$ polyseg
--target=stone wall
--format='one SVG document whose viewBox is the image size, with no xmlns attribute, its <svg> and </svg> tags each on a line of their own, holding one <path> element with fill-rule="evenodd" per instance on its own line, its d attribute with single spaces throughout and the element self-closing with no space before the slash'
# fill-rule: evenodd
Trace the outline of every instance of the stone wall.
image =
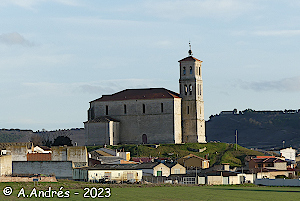
<svg viewBox="0 0 300 201">
<path fill-rule="evenodd" d="M 2 155 L 0 158 L 0 173 L 1 177 L 3 175 L 11 175 L 12 173 L 12 156 L 10 155 Z"/>
<path fill-rule="evenodd" d="M 55 175 L 56 178 L 72 178 L 72 162 L 70 161 L 13 161 L 12 163 L 13 169 L 12 171 L 14 175 L 35 174 L 51 175 Z"/>
<path fill-rule="evenodd" d="M 85 123 L 85 130 L 86 140 L 85 145 L 89 146 L 98 145 L 109 144 L 108 126 L 108 122 L 99 122 L 95 123 Z"/>
<path fill-rule="evenodd" d="M 94 111 L 95 118 L 103 116 L 106 116 L 106 106 L 108 106 L 108 116 L 120 122 L 119 125 L 119 137 L 120 143 L 128 143 L 141 144 L 143 134 L 147 135 L 147 143 L 176 143 L 180 143 L 181 133 L 181 119 L 180 115 L 181 111 L 177 110 L 180 100 L 168 99 L 156 99 L 113 101 L 98 101 L 92 102 L 91 107 Z M 104 123 L 91 123 L 85 128 L 89 127 L 88 136 L 99 139 L 93 142 L 103 142 L 106 135 L 105 130 L 107 129 Z M 125 113 L 124 105 L 126 105 L 126 111 Z M 92 142 L 89 138 L 87 142 Z M 175 103 L 177 104 L 175 110 Z"/>
<path fill-rule="evenodd" d="M 9 153 L 12 157 L 12 161 L 27 161 L 27 158 L 28 146 L 24 145 L 15 145 L 7 147 L 8 155 Z"/>
</svg>

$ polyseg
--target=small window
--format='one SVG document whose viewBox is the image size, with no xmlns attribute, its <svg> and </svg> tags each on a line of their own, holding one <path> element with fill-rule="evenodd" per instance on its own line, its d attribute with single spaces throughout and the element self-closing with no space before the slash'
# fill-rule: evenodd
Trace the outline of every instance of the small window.
<svg viewBox="0 0 300 201">
<path fill-rule="evenodd" d="M 192 94 L 192 85 L 189 85 L 189 90 L 191 96 Z"/>
<path fill-rule="evenodd" d="M 161 103 L 161 113 L 163 113 L 163 103 Z"/>
<path fill-rule="evenodd" d="M 187 106 L 187 114 L 189 114 L 189 106 Z"/>
<path fill-rule="evenodd" d="M 106 105 L 106 115 L 108 115 L 108 105 Z"/>
<path fill-rule="evenodd" d="M 124 106 L 124 114 L 128 113 L 127 112 L 127 109 L 125 104 Z"/>
<path fill-rule="evenodd" d="M 190 74 L 193 74 L 192 70 L 192 66 L 190 66 Z"/>
<path fill-rule="evenodd" d="M 185 96 L 186 94 L 187 96 L 188 90 L 188 89 L 187 85 L 184 85 Z"/>
<path fill-rule="evenodd" d="M 200 77 L 201 75 L 201 67 L 199 67 L 199 71 L 198 72 Z"/>
<path fill-rule="evenodd" d="M 145 104 L 143 104 L 143 113 L 145 113 Z"/>
<path fill-rule="evenodd" d="M 201 84 L 199 88 L 200 94 L 200 96 L 202 92 L 201 89 Z"/>
<path fill-rule="evenodd" d="M 183 75 L 186 75 L 186 67 L 183 67 Z"/>
</svg>

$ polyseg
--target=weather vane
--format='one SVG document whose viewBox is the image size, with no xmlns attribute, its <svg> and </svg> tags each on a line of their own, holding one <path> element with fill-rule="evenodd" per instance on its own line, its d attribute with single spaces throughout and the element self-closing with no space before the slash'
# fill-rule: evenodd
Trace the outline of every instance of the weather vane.
<svg viewBox="0 0 300 201">
<path fill-rule="evenodd" d="M 189 40 L 189 48 L 190 48 L 188 52 L 189 56 L 192 56 L 191 44 Z"/>
</svg>

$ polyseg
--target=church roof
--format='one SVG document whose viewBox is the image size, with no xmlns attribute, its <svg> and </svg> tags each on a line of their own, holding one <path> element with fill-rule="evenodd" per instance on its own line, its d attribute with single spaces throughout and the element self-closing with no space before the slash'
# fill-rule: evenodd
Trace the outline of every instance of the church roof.
<svg viewBox="0 0 300 201">
<path fill-rule="evenodd" d="M 145 89 L 128 89 L 115 93 L 111 95 L 103 95 L 102 97 L 92 101 L 90 102 L 99 101 L 118 101 L 123 100 L 142 99 L 156 99 L 175 98 L 180 98 L 180 96 L 178 93 L 168 90 L 164 88 L 147 88 Z"/>
<path fill-rule="evenodd" d="M 112 121 L 116 122 L 120 122 L 119 121 L 107 116 L 103 117 L 100 117 L 90 120 L 86 122 L 83 123 L 96 123 L 103 122 L 104 123 Z"/>
<path fill-rule="evenodd" d="M 197 61 L 195 60 L 200 61 L 202 62 L 202 61 L 192 56 L 189 56 L 185 58 L 178 61 L 178 62 L 187 61 Z"/>
</svg>

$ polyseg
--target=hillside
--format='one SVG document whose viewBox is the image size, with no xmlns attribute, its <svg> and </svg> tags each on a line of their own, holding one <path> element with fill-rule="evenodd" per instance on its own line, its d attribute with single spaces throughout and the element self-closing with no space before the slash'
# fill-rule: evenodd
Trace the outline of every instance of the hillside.
<svg viewBox="0 0 300 201">
<path fill-rule="evenodd" d="M 278 149 L 283 147 L 283 141 L 285 141 L 285 146 L 292 146 L 296 148 L 300 148 L 300 113 L 295 111 L 291 112 L 287 111 L 256 111 L 250 109 L 237 113 L 225 114 L 219 113 L 221 115 L 211 116 L 209 121 L 206 122 L 206 131 L 207 141 L 218 141 L 231 143 L 235 143 L 235 130 L 238 130 L 238 144 L 245 147 L 263 148 L 267 149 L 272 148 Z"/>
<path fill-rule="evenodd" d="M 28 130 L 12 129 L 0 129 L 0 143 L 18 142 L 27 142 L 29 141 L 31 136 L 32 136 L 33 132 L 32 130 Z"/>
<path fill-rule="evenodd" d="M 209 143 L 205 144 L 191 143 L 186 144 L 163 144 L 156 148 L 152 147 L 148 145 L 129 145 L 107 146 L 110 148 L 127 151 L 131 151 L 131 157 L 137 157 L 135 156 L 144 157 L 167 157 L 175 160 L 191 153 L 204 158 L 209 158 L 211 166 L 216 164 L 226 163 L 230 163 L 231 166 L 241 166 L 244 162 L 245 156 L 250 155 L 264 155 L 260 152 L 252 150 L 239 146 L 237 150 L 235 150 L 235 144 L 219 143 Z M 88 147 L 88 151 L 95 150 L 101 147 Z M 206 150 L 200 153 L 197 150 L 206 148 Z"/>
</svg>

